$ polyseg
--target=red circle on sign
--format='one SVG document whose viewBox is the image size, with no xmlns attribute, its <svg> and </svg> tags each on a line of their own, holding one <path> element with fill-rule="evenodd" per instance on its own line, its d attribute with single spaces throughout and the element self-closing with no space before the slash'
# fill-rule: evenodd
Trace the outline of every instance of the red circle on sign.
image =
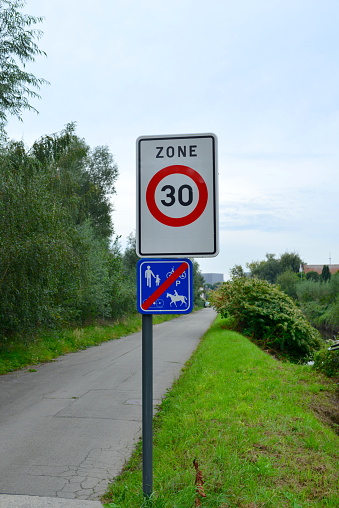
<svg viewBox="0 0 339 508">
<path fill-rule="evenodd" d="M 193 169 L 189 167 L 181 165 L 172 165 L 162 169 L 153 176 L 148 185 L 146 192 L 146 200 L 148 208 L 155 219 L 165 225 L 173 227 L 180 227 L 188 225 L 197 220 L 204 211 L 206 207 L 208 199 L 208 191 L 206 183 L 199 173 Z M 161 212 L 156 203 L 155 198 L 156 189 L 160 181 L 171 174 L 182 174 L 187 176 L 194 181 L 198 188 L 199 194 L 198 203 L 192 212 L 185 216 L 176 218 L 168 216 Z"/>
</svg>

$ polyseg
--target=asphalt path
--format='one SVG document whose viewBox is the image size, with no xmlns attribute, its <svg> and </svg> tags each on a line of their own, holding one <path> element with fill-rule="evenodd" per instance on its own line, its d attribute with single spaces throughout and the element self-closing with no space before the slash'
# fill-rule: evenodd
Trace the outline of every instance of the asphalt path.
<svg viewBox="0 0 339 508">
<path fill-rule="evenodd" d="M 48 507 L 59 508 L 96 507 L 101 505 L 99 500 L 111 479 L 118 475 L 141 435 L 141 375 L 142 371 L 141 350 L 141 332 L 82 351 L 62 356 L 55 361 L 34 367 L 36 372 L 25 369 L 0 377 L 0 508 L 43 508 Z M 183 366 L 197 346 L 201 338 L 216 316 L 214 310 L 206 308 L 153 327 L 153 390 L 155 407 L 180 374 Z"/>
</svg>

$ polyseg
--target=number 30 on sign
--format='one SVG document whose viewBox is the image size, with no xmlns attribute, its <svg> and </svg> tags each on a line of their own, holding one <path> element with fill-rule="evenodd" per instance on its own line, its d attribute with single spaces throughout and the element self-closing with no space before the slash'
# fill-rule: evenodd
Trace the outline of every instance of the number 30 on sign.
<svg viewBox="0 0 339 508">
<path fill-rule="evenodd" d="M 137 139 L 137 252 L 140 257 L 154 256 L 159 257 L 183 256 L 206 257 L 218 255 L 217 161 L 216 156 L 217 138 L 212 134 L 195 135 L 143 137 Z"/>
</svg>

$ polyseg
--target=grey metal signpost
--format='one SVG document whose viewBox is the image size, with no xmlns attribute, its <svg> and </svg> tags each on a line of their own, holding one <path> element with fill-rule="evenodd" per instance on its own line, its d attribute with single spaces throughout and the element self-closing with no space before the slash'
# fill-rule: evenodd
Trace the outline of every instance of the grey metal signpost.
<svg viewBox="0 0 339 508">
<path fill-rule="evenodd" d="M 142 449 L 143 471 L 143 490 L 144 496 L 149 497 L 153 489 L 153 480 L 152 476 L 153 464 L 153 429 L 152 425 L 153 413 L 153 337 L 152 314 L 142 314 Z"/>
</svg>

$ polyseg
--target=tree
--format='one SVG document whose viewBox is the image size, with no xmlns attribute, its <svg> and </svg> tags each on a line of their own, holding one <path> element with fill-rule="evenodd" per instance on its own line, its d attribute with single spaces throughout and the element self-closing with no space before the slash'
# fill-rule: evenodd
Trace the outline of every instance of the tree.
<svg viewBox="0 0 339 508">
<path fill-rule="evenodd" d="M 298 283 L 300 282 L 299 278 L 297 274 L 291 270 L 286 270 L 278 276 L 276 282 L 282 291 L 284 291 L 287 295 L 296 300 L 297 298 L 297 292 L 296 288 Z"/>
<path fill-rule="evenodd" d="M 115 317 L 123 314 L 131 305 L 130 293 L 126 296 L 124 284 L 118 274 L 122 261 L 115 244 L 110 248 L 112 230 L 110 195 L 114 190 L 117 168 L 106 147 L 99 147 L 92 150 L 75 134 L 74 125 L 70 124 L 61 133 L 43 137 L 28 151 L 22 142 L 7 142 L 0 147 L 0 274 L 0 336 L 32 329 L 39 324 L 53 325 L 81 318 L 104 317 Z M 123 308 L 119 305 L 123 294 Z"/>
<path fill-rule="evenodd" d="M 75 123 L 70 123 L 59 133 L 45 136 L 34 143 L 31 152 L 44 168 L 49 168 L 52 175 L 51 184 L 54 191 L 59 195 L 65 206 L 71 209 L 75 224 L 80 225 L 89 220 L 97 237 L 102 238 L 109 238 L 113 232 L 111 195 L 115 193 L 115 183 L 118 176 L 118 168 L 107 146 L 99 146 L 91 150 L 84 140 L 75 134 Z"/>
<path fill-rule="evenodd" d="M 276 282 L 276 279 L 280 272 L 280 267 L 279 260 L 275 259 L 275 254 L 266 253 L 266 260 L 249 263 L 247 265 L 251 272 L 251 276 L 266 280 L 269 282 L 274 283 Z"/>
<path fill-rule="evenodd" d="M 245 277 L 246 275 L 241 265 L 235 265 L 234 267 L 230 269 L 230 275 L 232 279 L 239 277 Z"/>
<path fill-rule="evenodd" d="M 193 285 L 194 301 L 194 305 L 200 307 L 204 305 L 204 302 L 201 296 L 203 292 L 204 288 L 204 278 L 202 275 L 199 264 L 195 259 L 191 259 L 193 266 Z"/>
<path fill-rule="evenodd" d="M 126 279 L 136 288 L 136 274 L 137 264 L 140 258 L 138 256 L 136 252 L 136 239 L 135 232 L 131 232 L 127 239 L 127 245 L 124 252 L 123 257 L 124 274 Z"/>
<path fill-rule="evenodd" d="M 77 300 L 80 275 L 78 259 L 75 253 L 78 249 L 77 233 L 68 210 L 50 189 L 50 175 L 42 170 L 37 160 L 25 150 L 23 143 L 13 142 L 0 151 L 0 165 L 1 169 L 0 190 L 0 289 L 1 293 L 0 306 L 0 329 L 11 331 L 27 329 L 43 322 L 50 322 L 54 319 L 64 319 L 65 315 L 64 311 L 69 302 Z"/>
<path fill-rule="evenodd" d="M 13 115 L 20 119 L 23 109 L 38 111 L 30 104 L 29 99 L 40 97 L 36 90 L 39 90 L 42 84 L 47 84 L 46 80 L 36 77 L 24 69 L 27 62 L 34 62 L 37 55 L 46 55 L 38 46 L 36 42 L 41 38 L 42 32 L 39 30 L 31 28 L 35 24 L 41 22 L 43 18 L 24 14 L 19 11 L 25 4 L 25 0 L 0 0 L 0 69 L 1 73 L 0 84 L 0 131 L 4 136 L 4 127 L 7 122 L 7 118 L 8 114 Z"/>
<path fill-rule="evenodd" d="M 282 273 L 286 271 L 291 271 L 295 273 L 299 273 L 300 265 L 303 264 L 303 263 L 298 253 L 294 252 L 284 252 L 280 257 L 280 261 L 279 259 L 281 272 Z"/>
<path fill-rule="evenodd" d="M 116 318 L 135 313 L 136 309 L 136 294 L 135 285 L 130 283 L 126 278 L 123 256 L 121 252 L 121 247 L 119 241 L 119 237 L 117 237 L 111 246 L 110 251 L 110 277 L 111 285 L 110 283 L 111 295 L 111 317 Z"/>
<path fill-rule="evenodd" d="M 286 252 L 277 259 L 274 254 L 266 254 L 266 260 L 247 263 L 247 267 L 251 270 L 251 276 L 266 280 L 272 283 L 276 283 L 277 277 L 281 274 L 286 271 L 290 271 L 298 274 L 300 265 L 303 263 L 301 259 L 298 254 L 294 252 L 290 253 Z"/>
<path fill-rule="evenodd" d="M 328 265 L 324 265 L 322 271 L 320 278 L 322 282 L 328 282 L 331 278 L 331 274 Z"/>
</svg>

